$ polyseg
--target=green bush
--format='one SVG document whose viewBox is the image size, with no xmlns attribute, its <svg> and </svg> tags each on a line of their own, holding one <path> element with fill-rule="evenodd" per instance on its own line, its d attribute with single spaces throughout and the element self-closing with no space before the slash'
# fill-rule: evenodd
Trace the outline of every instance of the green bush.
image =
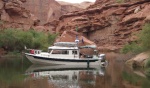
<svg viewBox="0 0 150 88">
<path fill-rule="evenodd" d="M 133 42 L 130 44 L 125 45 L 122 49 L 121 52 L 124 53 L 132 52 L 133 53 L 139 53 L 145 51 L 149 51 L 150 49 L 150 38 L 149 40 L 150 36 L 150 24 L 147 24 L 144 26 L 143 27 L 139 34 L 137 35 L 139 39 L 138 38 L 137 42 Z"/>
<path fill-rule="evenodd" d="M 137 44 L 137 43 L 134 42 L 130 44 L 126 44 L 121 50 L 121 53 L 126 53 L 131 52 L 136 54 L 142 52 L 143 51 L 142 47 Z"/>
<path fill-rule="evenodd" d="M 48 41 L 51 46 L 54 42 L 55 40 L 55 39 L 57 36 L 57 34 L 52 34 L 54 35 L 48 34 Z"/>
<path fill-rule="evenodd" d="M 150 24 L 146 24 L 143 28 L 143 29 L 140 33 L 139 38 L 139 42 L 141 42 L 141 44 L 142 48 L 146 51 L 150 50 L 150 38 L 149 40 L 150 36 Z"/>
<path fill-rule="evenodd" d="M 150 57 L 146 60 L 145 65 L 145 74 L 150 81 Z"/>
<path fill-rule="evenodd" d="M 150 68 L 148 68 L 149 69 L 146 69 L 145 74 L 149 80 L 150 78 Z"/>
<path fill-rule="evenodd" d="M 146 68 L 150 67 L 150 59 L 149 57 L 146 61 L 145 66 Z"/>
<path fill-rule="evenodd" d="M 27 46 L 28 48 L 41 49 L 47 50 L 47 47 L 51 45 L 54 41 L 57 35 L 58 34 L 47 34 L 43 32 L 37 32 L 33 30 L 25 31 L 13 29 L 6 29 L 0 32 L 0 48 L 3 48 L 8 51 L 16 51 L 20 52 L 20 51 L 24 50 L 24 46 Z"/>
</svg>

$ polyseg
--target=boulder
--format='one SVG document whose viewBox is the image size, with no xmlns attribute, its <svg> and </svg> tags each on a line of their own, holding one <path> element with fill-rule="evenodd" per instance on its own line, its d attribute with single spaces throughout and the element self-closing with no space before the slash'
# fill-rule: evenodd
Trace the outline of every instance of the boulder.
<svg viewBox="0 0 150 88">
<path fill-rule="evenodd" d="M 126 61 L 126 65 L 127 63 L 130 67 L 134 68 L 135 67 L 144 67 L 145 64 L 147 59 L 149 58 L 149 52 L 143 52 L 145 53 L 141 53 L 130 59 L 131 60 Z"/>
<path fill-rule="evenodd" d="M 57 42 L 75 42 L 76 36 L 80 41 L 79 45 L 93 45 L 94 44 L 95 46 L 95 43 L 86 38 L 77 32 L 75 31 L 64 31 L 60 37 L 61 38 L 57 39 Z"/>
<path fill-rule="evenodd" d="M 79 46 L 92 45 L 97 45 L 95 43 L 86 38 L 80 34 L 74 31 L 64 31 L 60 37 L 55 41 L 58 42 L 75 42 L 75 39 L 78 38 L 79 40 Z M 89 50 L 86 49 L 82 49 L 81 51 L 82 55 L 83 53 L 86 54 L 92 54 L 93 53 L 93 49 L 87 49 Z"/>
</svg>

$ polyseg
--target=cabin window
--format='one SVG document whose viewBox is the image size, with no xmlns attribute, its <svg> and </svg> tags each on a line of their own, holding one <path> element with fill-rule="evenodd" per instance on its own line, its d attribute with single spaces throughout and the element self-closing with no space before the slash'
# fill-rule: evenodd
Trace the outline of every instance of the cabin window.
<svg viewBox="0 0 150 88">
<path fill-rule="evenodd" d="M 72 53 L 73 54 L 77 54 L 77 51 L 73 50 Z"/>
<path fill-rule="evenodd" d="M 35 49 L 34 53 L 37 54 L 37 51 Z"/>
<path fill-rule="evenodd" d="M 40 51 L 37 51 L 37 54 L 40 54 Z"/>
<path fill-rule="evenodd" d="M 69 51 L 65 50 L 53 50 L 52 54 L 69 54 Z"/>
<path fill-rule="evenodd" d="M 59 80 L 57 79 L 68 80 L 69 79 L 68 75 L 52 75 L 53 80 Z"/>
<path fill-rule="evenodd" d="M 52 54 L 61 54 L 61 51 L 59 50 L 53 50 Z"/>
<path fill-rule="evenodd" d="M 64 51 L 63 49 L 62 54 L 69 54 L 69 51 L 65 50 Z"/>
<path fill-rule="evenodd" d="M 40 54 L 40 51 L 39 50 L 35 50 L 34 53 L 36 54 Z"/>
</svg>

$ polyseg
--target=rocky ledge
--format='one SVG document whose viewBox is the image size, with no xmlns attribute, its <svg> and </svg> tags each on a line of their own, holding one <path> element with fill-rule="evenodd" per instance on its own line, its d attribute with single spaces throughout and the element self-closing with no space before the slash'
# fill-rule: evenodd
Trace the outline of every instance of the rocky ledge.
<svg viewBox="0 0 150 88">
<path fill-rule="evenodd" d="M 141 29 L 142 31 L 142 27 L 145 23 L 150 21 L 150 1 L 148 0 L 133 0 L 135 1 L 131 1 L 123 3 L 117 3 L 111 2 L 111 4 L 104 4 L 96 3 L 87 9 L 81 11 L 77 11 L 66 14 L 60 17 L 57 25 L 55 25 L 54 30 L 61 35 L 62 34 L 67 31 L 75 31 L 77 30 L 80 34 L 96 44 L 100 50 L 112 51 L 116 51 L 120 49 L 124 45 L 131 42 L 136 40 L 137 39 L 135 35 L 135 33 L 138 33 Z M 64 40 L 66 41 L 70 39 L 66 38 Z M 99 1 L 101 0 L 97 0 L 97 2 Z M 111 0 L 106 0 L 109 1 Z"/>
<path fill-rule="evenodd" d="M 143 52 L 145 53 L 141 53 L 130 59 L 131 60 L 126 61 L 126 64 L 130 66 L 132 68 L 140 67 L 144 67 L 146 63 L 148 58 L 149 58 L 149 52 Z"/>
<path fill-rule="evenodd" d="M 9 28 L 18 28 L 26 30 L 30 29 L 32 26 L 37 24 L 38 23 L 38 19 L 32 14 L 31 14 L 29 10 L 27 10 L 23 7 L 23 3 L 27 2 L 25 1 L 27 0 L 0 0 L 0 22 L 1 20 L 0 24 L 0 28 L 2 29 Z"/>
</svg>

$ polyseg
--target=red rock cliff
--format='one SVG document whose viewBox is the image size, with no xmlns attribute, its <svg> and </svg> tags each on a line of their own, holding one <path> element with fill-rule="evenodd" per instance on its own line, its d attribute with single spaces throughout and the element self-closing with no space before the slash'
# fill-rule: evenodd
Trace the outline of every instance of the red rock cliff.
<svg viewBox="0 0 150 88">
<path fill-rule="evenodd" d="M 95 4 L 91 6 L 87 9 L 86 10 L 78 11 L 66 14 L 60 17 L 60 19 L 59 23 L 56 28 L 56 32 L 63 33 L 64 31 L 73 30 L 75 31 L 78 26 L 78 32 L 87 38 L 96 43 L 99 47 L 99 49 L 112 50 L 117 50 L 123 46 L 125 44 L 135 40 L 136 39 L 134 35 L 134 33 L 135 33 L 142 29 L 142 27 L 146 22 L 150 20 L 149 16 L 150 12 L 150 1 L 148 0 L 134 0 L 130 1 L 130 0 L 123 2 L 125 3 L 120 3 L 114 2 L 117 0 L 97 0 Z"/>
<path fill-rule="evenodd" d="M 34 15 L 30 13 L 30 11 L 25 9 L 22 5 L 25 1 L 26 3 L 26 0 L 0 0 L 0 22 L 1 20 L 0 24 L 0 28 L 2 29 L 7 28 L 18 28 L 27 30 L 31 28 L 37 21 L 37 20 L 34 16 Z"/>
<path fill-rule="evenodd" d="M 27 1 L 24 5 L 25 8 L 31 11 L 31 13 L 33 13 L 39 20 L 40 18 L 40 20 L 42 24 L 48 22 L 55 20 L 58 20 L 60 16 L 67 13 L 68 12 L 74 11 L 76 10 L 80 10 L 79 8 L 72 5 L 62 5 L 57 2 L 54 0 L 27 0 Z"/>
</svg>

